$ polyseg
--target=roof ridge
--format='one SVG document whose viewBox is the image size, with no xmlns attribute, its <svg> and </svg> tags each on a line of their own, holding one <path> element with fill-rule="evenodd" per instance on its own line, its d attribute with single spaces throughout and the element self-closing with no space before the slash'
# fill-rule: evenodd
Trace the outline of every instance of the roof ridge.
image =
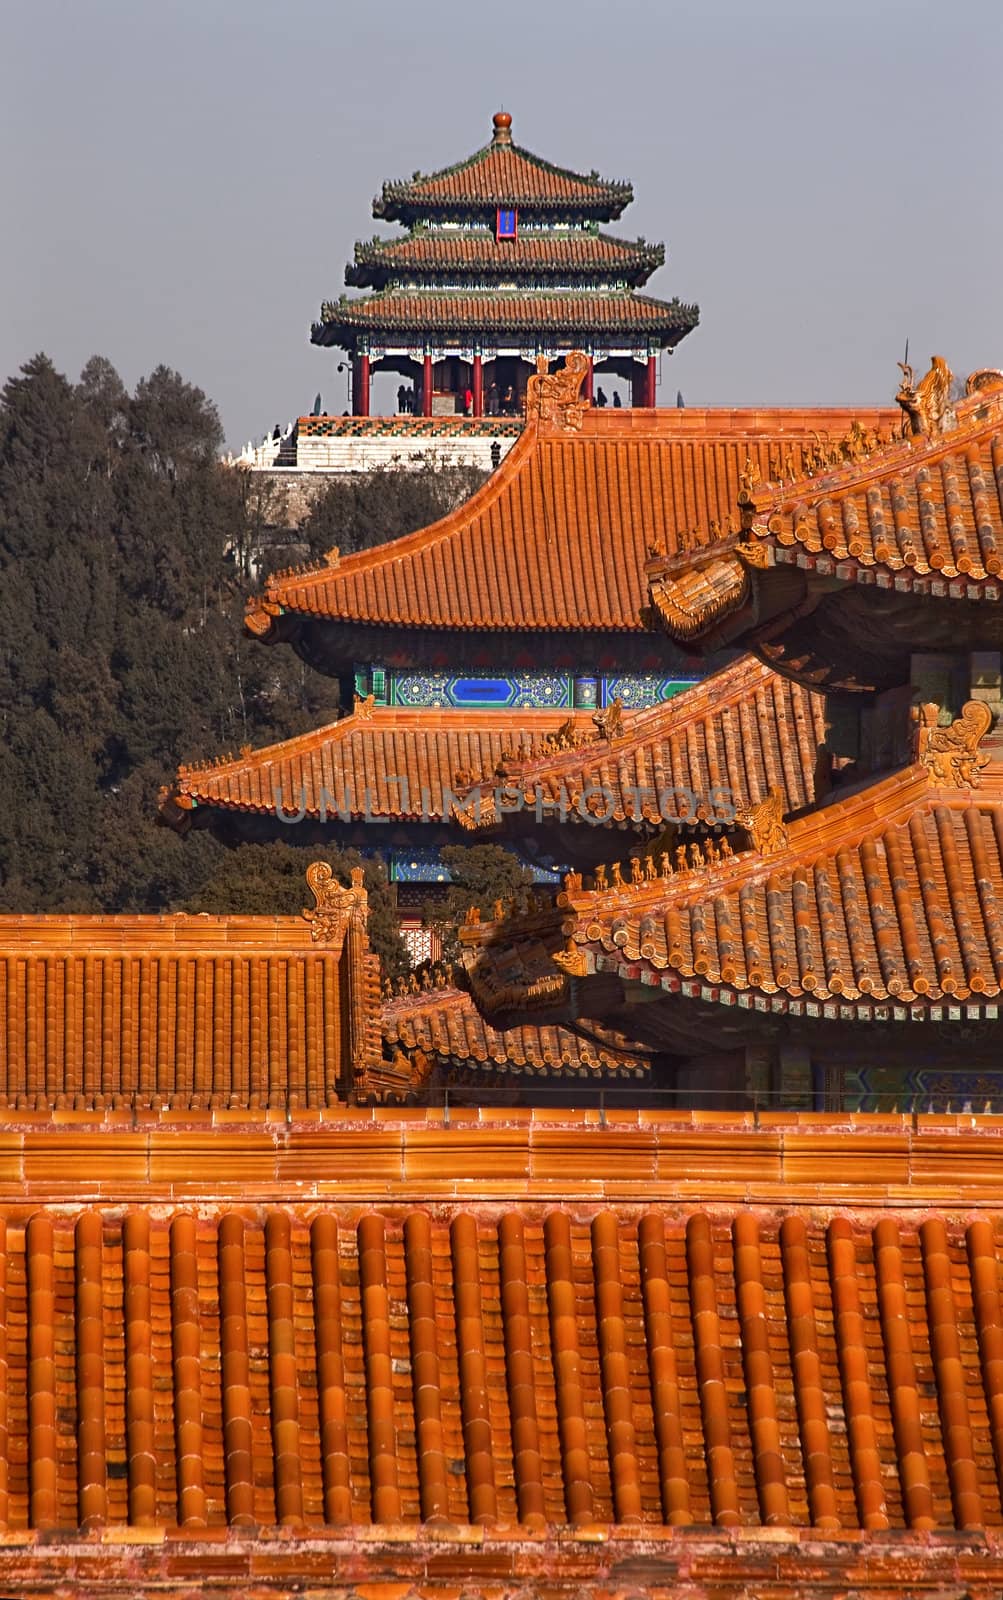
<svg viewBox="0 0 1003 1600">
<path fill-rule="evenodd" d="M 943 806 L 956 810 L 973 802 L 969 792 L 946 791 L 932 785 L 927 768 L 916 761 L 874 782 L 865 780 L 851 795 L 834 794 L 807 813 L 784 823 L 785 843 L 771 852 L 754 848 L 737 851 L 718 863 L 646 882 L 602 890 L 584 889 L 562 893 L 558 901 L 574 905 L 581 896 L 595 905 L 597 895 L 638 908 L 671 900 L 680 904 L 707 899 L 706 880 L 713 872 L 715 886 L 733 891 L 741 883 L 759 882 L 776 874 L 789 878 L 799 865 L 809 869 L 820 860 L 835 857 L 843 849 L 858 849 L 866 839 L 882 837 L 889 829 L 906 827 L 912 817 Z M 851 825 L 841 831 L 831 820 L 840 810 L 848 815 Z"/>
<path fill-rule="evenodd" d="M 849 408 L 603 410 L 583 405 L 580 429 L 557 432 L 534 416 L 504 460 L 471 499 L 427 527 L 373 548 L 306 564 L 288 579 L 272 574 L 248 604 L 248 627 L 264 639 L 286 636 L 275 620 L 288 611 L 292 629 L 306 616 L 363 618 L 376 626 L 529 628 L 555 631 L 584 627 L 641 633 L 643 559 L 639 546 L 675 542 L 681 510 L 674 484 L 678 478 L 707 503 L 709 516 L 722 516 L 736 505 L 742 459 L 751 453 L 766 468 L 768 451 L 800 446 L 814 428 L 837 428 L 853 415 Z M 587 565 L 579 583 L 566 563 L 552 603 L 531 586 L 543 549 L 538 536 L 544 523 L 555 531 L 556 550 Z M 465 610 L 446 581 L 430 598 L 424 575 L 418 603 L 416 574 L 425 569 L 458 570 L 463 564 Z M 541 511 L 536 478 L 551 473 L 567 487 Z M 634 470 L 651 487 L 640 517 L 629 499 L 629 478 Z M 614 575 L 610 567 L 610 541 L 626 556 Z M 884 425 L 891 413 L 867 411 L 868 425 Z"/>
<path fill-rule="evenodd" d="M 817 474 L 806 474 L 786 486 L 766 483 L 749 492 L 745 503 L 755 516 L 787 509 L 853 488 L 861 488 L 890 476 L 895 466 L 909 463 L 915 468 L 946 458 L 976 439 L 989 434 L 1003 425 L 1003 390 L 976 391 L 955 403 L 957 426 L 942 432 L 906 435 L 877 443 L 873 449 L 856 458 L 852 457 Z M 755 523 L 750 531 L 759 534 L 770 531 Z"/>
</svg>

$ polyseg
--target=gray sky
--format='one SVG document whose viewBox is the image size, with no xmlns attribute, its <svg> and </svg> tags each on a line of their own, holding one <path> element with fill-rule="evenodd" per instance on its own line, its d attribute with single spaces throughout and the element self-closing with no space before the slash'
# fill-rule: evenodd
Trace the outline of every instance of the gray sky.
<svg viewBox="0 0 1003 1600">
<path fill-rule="evenodd" d="M 73 377 L 92 352 L 109 356 L 128 383 L 163 361 L 216 399 L 232 444 L 310 408 L 318 389 L 331 411 L 346 404 L 333 353 L 308 345 L 321 300 L 339 294 L 353 241 L 379 231 L 369 207 L 383 180 L 449 164 L 486 143 L 497 107 L 513 112 L 515 141 L 559 164 L 632 180 L 636 197 L 616 231 L 666 241 L 669 262 L 650 282 L 652 292 L 699 302 L 702 323 L 664 367 L 660 401 L 723 405 L 889 401 L 906 337 L 917 369 L 941 352 L 958 373 L 1003 362 L 997 283 L 1003 243 L 999 169 L 1003 24 L 996 0 L 490 0 L 4 0 L 0 103 L 5 155 L 0 291 L 0 376 L 43 348 Z"/>
</svg>

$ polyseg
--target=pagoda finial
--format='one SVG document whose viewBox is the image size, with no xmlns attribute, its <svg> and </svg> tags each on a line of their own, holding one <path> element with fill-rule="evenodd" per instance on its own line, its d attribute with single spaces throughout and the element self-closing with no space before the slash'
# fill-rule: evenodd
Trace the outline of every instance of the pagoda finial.
<svg viewBox="0 0 1003 1600">
<path fill-rule="evenodd" d="M 492 144 L 496 146 L 503 145 L 511 145 L 512 141 L 511 131 L 512 115 L 504 111 L 497 111 L 493 117 L 493 130 Z"/>
</svg>

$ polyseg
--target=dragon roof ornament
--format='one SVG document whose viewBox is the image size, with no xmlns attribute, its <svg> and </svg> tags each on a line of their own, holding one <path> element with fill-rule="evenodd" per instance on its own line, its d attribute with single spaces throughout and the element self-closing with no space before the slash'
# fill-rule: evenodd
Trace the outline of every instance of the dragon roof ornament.
<svg viewBox="0 0 1003 1600">
<path fill-rule="evenodd" d="M 312 908 L 303 908 L 302 915 L 310 925 L 312 938 L 315 942 L 340 946 L 352 914 L 359 911 L 364 919 L 367 909 L 368 899 L 364 884 L 364 869 L 360 867 L 351 868 L 351 884 L 347 888 L 337 879 L 329 863 L 321 860 L 311 863 L 306 872 L 306 881 L 313 895 L 315 904 Z"/>
<path fill-rule="evenodd" d="M 536 373 L 528 380 L 526 392 L 526 420 L 553 424 L 559 431 L 576 432 L 581 429 L 585 410 L 590 403 L 582 397 L 580 391 L 589 367 L 589 357 L 581 349 L 568 352 L 563 368 L 551 374 L 547 357 L 537 356 Z"/>
</svg>

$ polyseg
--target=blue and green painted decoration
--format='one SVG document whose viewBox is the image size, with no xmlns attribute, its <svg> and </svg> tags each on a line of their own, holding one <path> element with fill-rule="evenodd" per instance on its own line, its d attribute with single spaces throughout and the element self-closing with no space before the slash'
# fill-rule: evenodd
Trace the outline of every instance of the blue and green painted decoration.
<svg viewBox="0 0 1003 1600">
<path fill-rule="evenodd" d="M 694 680 L 663 677 L 656 674 L 603 676 L 576 676 L 552 673 L 487 676 L 453 676 L 449 674 L 392 672 L 380 667 L 360 667 L 356 669 L 356 691 L 363 696 L 373 693 L 377 705 L 420 707 L 454 707 L 460 709 L 593 709 L 606 706 L 618 696 L 625 708 L 636 709 L 663 701 L 692 686 Z"/>
</svg>

